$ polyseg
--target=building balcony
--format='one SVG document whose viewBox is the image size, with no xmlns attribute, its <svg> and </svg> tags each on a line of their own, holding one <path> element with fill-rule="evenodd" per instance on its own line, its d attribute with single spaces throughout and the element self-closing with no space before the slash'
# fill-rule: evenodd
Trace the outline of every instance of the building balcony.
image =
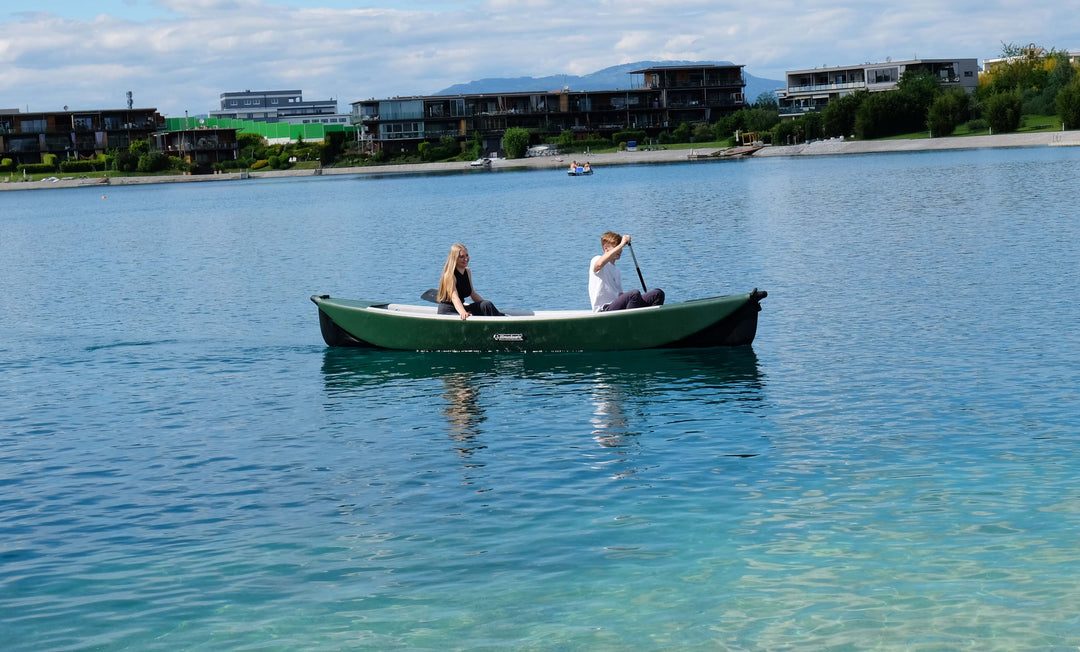
<svg viewBox="0 0 1080 652">
<path fill-rule="evenodd" d="M 862 81 L 851 82 L 813 85 L 789 86 L 786 90 L 787 94 L 800 93 L 806 93 L 838 91 L 864 89 L 866 88 L 866 82 Z"/>
</svg>

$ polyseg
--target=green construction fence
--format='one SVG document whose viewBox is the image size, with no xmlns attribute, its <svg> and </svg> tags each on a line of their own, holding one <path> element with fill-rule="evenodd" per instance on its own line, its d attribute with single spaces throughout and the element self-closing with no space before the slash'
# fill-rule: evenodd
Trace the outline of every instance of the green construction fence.
<svg viewBox="0 0 1080 652">
<path fill-rule="evenodd" d="M 323 141 L 327 132 L 345 132 L 354 135 L 357 128 L 349 125 L 313 123 L 307 124 L 272 123 L 226 118 L 204 118 L 188 117 L 186 118 L 166 118 L 167 130 L 174 131 L 203 127 L 234 128 L 240 133 L 254 133 L 269 139 L 277 139 L 288 138 L 294 141 Z"/>
</svg>

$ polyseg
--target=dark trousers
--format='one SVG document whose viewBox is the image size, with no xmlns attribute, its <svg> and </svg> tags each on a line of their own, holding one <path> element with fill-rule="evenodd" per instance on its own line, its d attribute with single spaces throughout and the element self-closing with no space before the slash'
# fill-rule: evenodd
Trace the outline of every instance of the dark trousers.
<svg viewBox="0 0 1080 652">
<path fill-rule="evenodd" d="M 483 301 L 470 303 L 464 306 L 466 310 L 470 315 L 479 316 L 504 316 L 494 305 L 490 300 L 484 300 Z M 452 303 L 439 302 L 438 307 L 437 314 L 456 314 L 456 310 Z"/>
<path fill-rule="evenodd" d="M 602 311 L 611 311 L 637 308 L 656 305 L 663 305 L 665 297 L 664 290 L 656 288 L 643 294 L 637 289 L 621 293 L 618 297 L 602 309 Z"/>
</svg>

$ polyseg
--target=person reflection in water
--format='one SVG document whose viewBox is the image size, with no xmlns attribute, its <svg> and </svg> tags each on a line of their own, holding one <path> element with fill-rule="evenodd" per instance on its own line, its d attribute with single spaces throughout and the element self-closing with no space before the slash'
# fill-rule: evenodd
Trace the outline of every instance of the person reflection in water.
<svg viewBox="0 0 1080 652">
<path fill-rule="evenodd" d="M 485 447 L 481 445 L 476 445 L 476 438 L 480 431 L 480 427 L 486 419 L 483 408 L 480 404 L 477 387 L 470 380 L 467 374 L 457 373 L 444 376 L 446 406 L 443 413 L 448 419 L 448 435 L 463 445 L 457 449 L 463 456 L 470 456 L 475 451 Z"/>
<path fill-rule="evenodd" d="M 592 387 L 592 397 L 594 405 L 594 412 L 590 422 L 593 426 L 592 434 L 599 444 L 606 447 L 618 447 L 624 445 L 628 426 L 628 421 L 622 405 L 623 397 L 618 388 L 611 384 L 599 379 Z"/>
</svg>

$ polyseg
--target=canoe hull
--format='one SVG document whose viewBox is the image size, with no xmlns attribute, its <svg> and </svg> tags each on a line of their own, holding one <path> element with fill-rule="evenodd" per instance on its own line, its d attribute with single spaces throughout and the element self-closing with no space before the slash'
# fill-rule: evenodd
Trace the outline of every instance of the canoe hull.
<svg viewBox="0 0 1080 652">
<path fill-rule="evenodd" d="M 738 346 L 751 344 L 755 336 L 760 302 L 767 294 L 756 290 L 747 294 L 702 299 L 656 307 L 601 313 L 578 311 L 552 312 L 502 317 L 473 317 L 463 321 L 452 315 L 419 314 L 399 311 L 389 304 L 314 296 L 310 299 L 318 306 L 323 337 L 327 345 L 429 351 L 590 351 L 693 347 Z"/>
</svg>

